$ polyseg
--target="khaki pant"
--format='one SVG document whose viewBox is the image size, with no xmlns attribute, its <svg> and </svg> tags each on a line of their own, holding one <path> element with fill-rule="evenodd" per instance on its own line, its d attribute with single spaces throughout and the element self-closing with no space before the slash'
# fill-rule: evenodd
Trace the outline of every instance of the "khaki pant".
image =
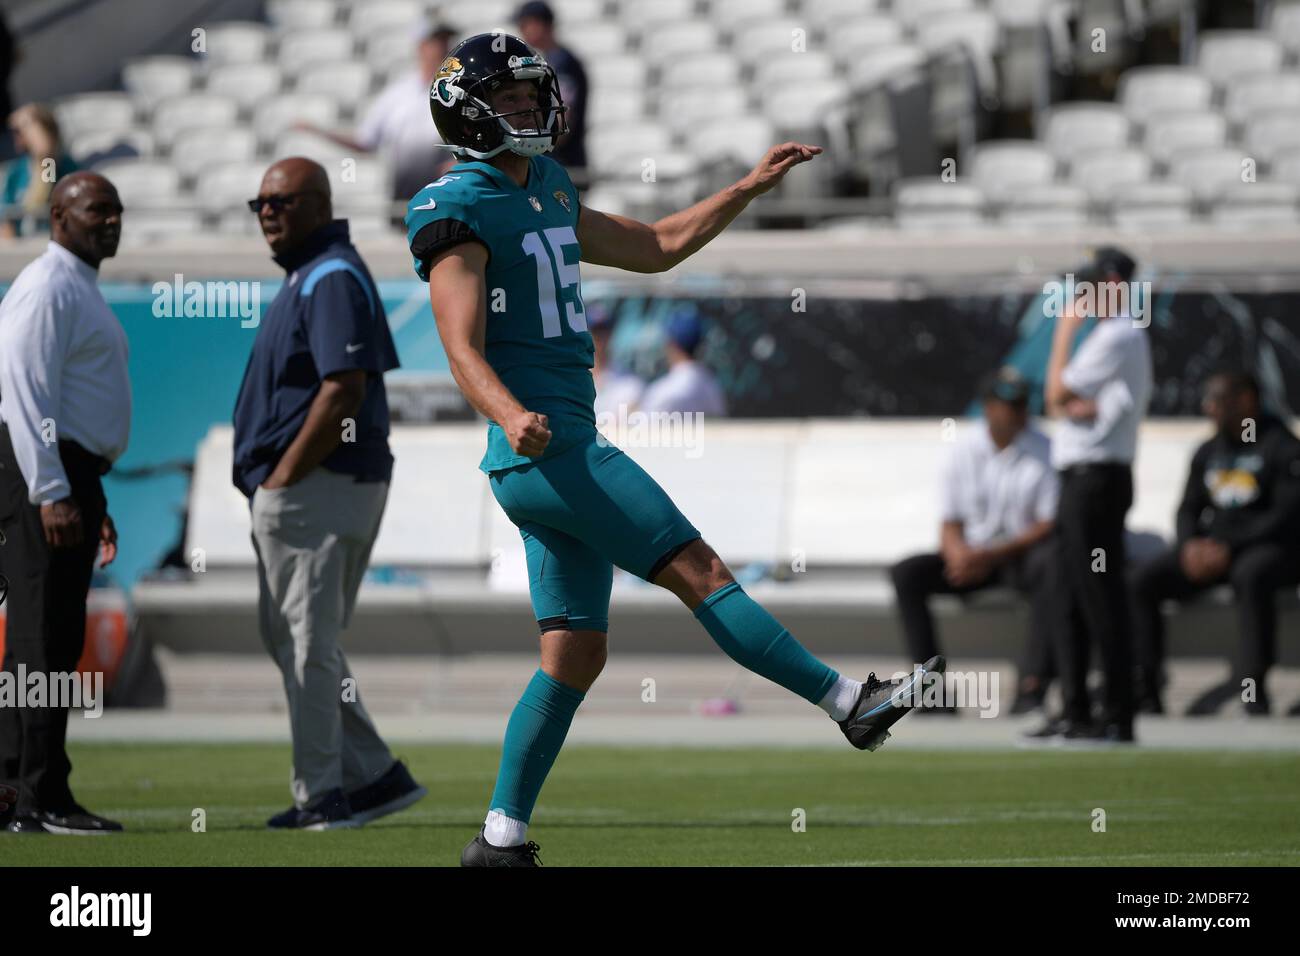
<svg viewBox="0 0 1300 956">
<path fill-rule="evenodd" d="M 349 793 L 383 775 L 394 761 L 362 704 L 339 640 L 350 619 L 387 499 L 388 483 L 356 483 L 351 477 L 318 467 L 296 484 L 280 489 L 255 491 L 251 505 L 252 542 L 258 558 L 260 632 L 266 648 L 281 670 L 286 691 L 293 747 L 292 794 L 298 806 L 306 806 L 337 787 Z"/>
</svg>

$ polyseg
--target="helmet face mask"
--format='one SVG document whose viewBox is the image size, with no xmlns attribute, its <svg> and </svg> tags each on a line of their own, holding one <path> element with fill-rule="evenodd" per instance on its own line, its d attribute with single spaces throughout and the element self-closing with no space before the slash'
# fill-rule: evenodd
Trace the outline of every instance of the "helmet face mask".
<svg viewBox="0 0 1300 956">
<path fill-rule="evenodd" d="M 537 51 L 515 37 L 502 34 L 481 34 L 460 43 L 444 61 L 430 88 L 430 109 L 443 140 L 460 155 L 485 160 L 507 150 L 521 156 L 536 156 L 552 151 L 559 137 L 567 131 L 566 112 L 554 70 Z M 515 81 L 531 81 L 537 86 L 537 107 L 507 112 L 496 112 L 491 99 L 505 84 Z"/>
</svg>

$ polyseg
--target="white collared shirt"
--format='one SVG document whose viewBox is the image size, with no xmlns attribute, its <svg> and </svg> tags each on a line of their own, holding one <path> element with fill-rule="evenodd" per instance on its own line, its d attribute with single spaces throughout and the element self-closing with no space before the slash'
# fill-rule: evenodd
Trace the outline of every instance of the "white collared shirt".
<svg viewBox="0 0 1300 956">
<path fill-rule="evenodd" d="M 1106 462 L 1131 464 L 1135 458 L 1139 425 L 1147 410 L 1153 386 L 1152 362 L 1147 332 L 1126 315 L 1101 320 L 1084 340 L 1062 372 L 1062 382 L 1072 393 L 1097 402 L 1097 416 L 1090 420 L 1073 421 L 1067 418 L 1061 419 L 1053 436 L 1053 463 L 1059 470 L 1078 464 Z"/>
<path fill-rule="evenodd" d="M 1051 464 L 1049 438 L 1031 425 L 1027 425 L 1006 448 L 999 450 L 994 443 L 985 422 L 981 421 L 959 440 L 945 462 L 940 482 L 941 520 L 962 522 L 964 539 L 973 546 L 980 547 L 1015 538 L 1040 521 L 1055 519 L 1059 494 L 1059 479 Z"/>
<path fill-rule="evenodd" d="M 680 413 L 698 413 L 714 416 L 725 416 L 727 412 L 725 398 L 721 388 L 708 368 L 692 360 L 680 362 L 670 368 L 668 372 L 648 385 L 643 394 L 640 407 L 643 412 Z"/>
<path fill-rule="evenodd" d="M 45 252 L 22 270 L 0 302 L 0 419 L 7 424 L 17 460 L 33 505 L 64 499 L 72 492 L 58 452 L 58 440 L 73 440 L 88 451 L 114 461 L 126 450 L 130 426 L 131 406 L 127 335 L 97 287 L 98 271 L 63 247 L 52 241 Z"/>
</svg>

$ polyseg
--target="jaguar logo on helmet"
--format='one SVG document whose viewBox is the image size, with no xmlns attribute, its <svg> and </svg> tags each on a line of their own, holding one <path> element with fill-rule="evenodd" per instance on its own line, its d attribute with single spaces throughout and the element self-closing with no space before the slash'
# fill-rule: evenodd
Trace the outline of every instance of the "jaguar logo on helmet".
<svg viewBox="0 0 1300 956">
<path fill-rule="evenodd" d="M 443 63 L 435 77 L 430 92 L 431 99 L 435 100 L 444 106 L 450 108 L 454 107 L 457 101 L 464 95 L 464 91 L 457 86 L 456 82 L 464 73 L 464 68 L 459 59 L 451 55 Z"/>
</svg>

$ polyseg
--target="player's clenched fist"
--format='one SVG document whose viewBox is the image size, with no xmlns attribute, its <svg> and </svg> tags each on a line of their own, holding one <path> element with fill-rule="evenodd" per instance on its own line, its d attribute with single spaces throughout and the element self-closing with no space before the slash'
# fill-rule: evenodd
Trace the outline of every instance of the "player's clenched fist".
<svg viewBox="0 0 1300 956">
<path fill-rule="evenodd" d="M 552 434 L 548 426 L 548 416 L 526 411 L 521 411 L 502 423 L 511 447 L 517 454 L 534 457 L 543 453 L 550 440 Z"/>
<path fill-rule="evenodd" d="M 767 192 L 779 183 L 788 170 L 799 164 L 810 160 L 823 151 L 821 147 L 788 142 L 771 148 L 751 172 L 742 182 L 748 191 L 755 195 Z"/>
</svg>

